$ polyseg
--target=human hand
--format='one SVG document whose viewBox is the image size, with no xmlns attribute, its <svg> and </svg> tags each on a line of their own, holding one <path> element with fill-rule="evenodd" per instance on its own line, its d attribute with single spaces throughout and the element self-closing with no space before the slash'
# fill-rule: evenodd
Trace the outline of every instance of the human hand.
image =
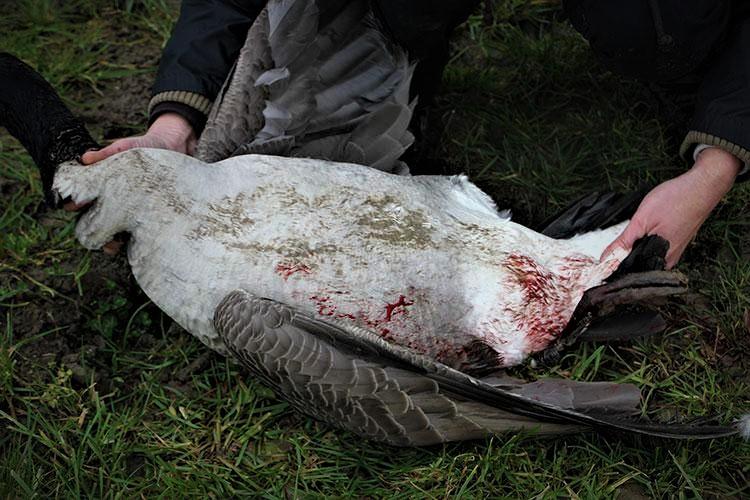
<svg viewBox="0 0 750 500">
<path fill-rule="evenodd" d="M 82 156 L 82 164 L 88 165 L 102 160 L 117 153 L 139 147 L 166 149 L 190 155 L 194 151 L 197 141 L 197 137 L 190 123 L 183 116 L 170 112 L 159 115 L 144 135 L 119 139 L 102 149 L 89 151 Z"/>
<path fill-rule="evenodd" d="M 145 147 L 167 149 L 186 154 L 192 154 L 198 140 L 192 127 L 187 120 L 177 113 L 165 113 L 157 117 L 144 135 L 119 139 L 102 149 L 89 151 L 83 154 L 81 160 L 84 165 L 90 165 L 120 152 L 139 147 Z M 124 243 L 120 241 L 112 241 L 103 246 L 103 251 L 110 255 L 117 254 Z M 87 204 L 77 204 L 73 202 L 69 202 L 64 205 L 64 209 L 70 211 L 76 211 L 84 208 Z"/>
<path fill-rule="evenodd" d="M 689 243 L 693 240 L 701 226 L 722 198 L 731 188 L 742 164 L 739 159 L 729 153 L 717 148 L 712 147 L 701 152 L 694 165 L 689 171 L 654 188 L 642 201 L 633 217 L 621 235 L 604 250 L 602 260 L 609 256 L 617 247 L 630 252 L 635 242 L 642 237 L 655 234 L 667 240 L 670 244 L 666 259 L 667 270 L 672 268 L 679 260 Z"/>
</svg>

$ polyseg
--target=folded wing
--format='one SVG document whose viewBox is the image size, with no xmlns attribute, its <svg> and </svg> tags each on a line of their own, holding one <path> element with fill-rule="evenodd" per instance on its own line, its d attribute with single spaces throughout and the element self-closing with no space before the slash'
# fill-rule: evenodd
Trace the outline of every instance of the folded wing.
<svg viewBox="0 0 750 500">
<path fill-rule="evenodd" d="M 252 373 L 279 393 L 299 411 L 365 437 L 403 446 L 418 446 L 477 438 L 509 431 L 532 429 L 544 434 L 559 434 L 593 429 L 680 439 L 713 438 L 737 433 L 733 428 L 717 426 L 653 424 L 631 418 L 641 398 L 635 386 L 604 383 L 586 383 L 563 380 L 548 380 L 527 384 L 512 380 L 477 379 L 407 350 L 389 344 L 368 331 L 318 320 L 283 304 L 254 296 L 244 291 L 235 291 L 227 296 L 216 310 L 214 324 L 229 349 Z"/>
<path fill-rule="evenodd" d="M 213 108 L 197 150 L 197 156 L 205 161 L 214 162 L 235 155 L 252 153 L 307 157 L 361 164 L 387 171 L 400 171 L 404 166 L 397 160 L 414 140 L 407 128 L 411 119 L 413 107 L 409 101 L 409 89 L 413 68 L 405 51 L 382 32 L 366 1 L 331 1 L 274 0 L 269 3 L 252 27 L 236 64 Z"/>
</svg>

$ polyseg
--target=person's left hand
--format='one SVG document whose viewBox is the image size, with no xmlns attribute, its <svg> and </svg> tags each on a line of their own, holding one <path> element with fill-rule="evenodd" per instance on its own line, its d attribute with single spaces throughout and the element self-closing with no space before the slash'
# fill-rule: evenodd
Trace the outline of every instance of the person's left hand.
<svg viewBox="0 0 750 500">
<path fill-rule="evenodd" d="M 618 247 L 630 252 L 635 242 L 642 237 L 649 235 L 659 235 L 670 243 L 666 258 L 667 269 L 672 268 L 679 260 L 689 243 L 693 240 L 701 226 L 721 199 L 731 188 L 741 166 L 739 159 L 719 148 L 708 148 L 700 153 L 693 167 L 687 172 L 656 187 L 644 198 L 630 222 L 620 236 L 604 250 L 602 260 Z"/>
</svg>

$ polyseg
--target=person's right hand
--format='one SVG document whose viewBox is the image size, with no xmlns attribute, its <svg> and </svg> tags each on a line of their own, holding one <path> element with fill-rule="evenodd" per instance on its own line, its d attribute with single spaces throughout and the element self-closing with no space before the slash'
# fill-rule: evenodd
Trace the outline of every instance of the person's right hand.
<svg viewBox="0 0 750 500">
<path fill-rule="evenodd" d="M 159 115 L 144 135 L 119 139 L 102 149 L 89 151 L 83 154 L 82 163 L 87 166 L 120 152 L 139 147 L 166 149 L 190 155 L 194 151 L 197 141 L 197 137 L 190 123 L 179 114 L 170 112 Z"/>
</svg>

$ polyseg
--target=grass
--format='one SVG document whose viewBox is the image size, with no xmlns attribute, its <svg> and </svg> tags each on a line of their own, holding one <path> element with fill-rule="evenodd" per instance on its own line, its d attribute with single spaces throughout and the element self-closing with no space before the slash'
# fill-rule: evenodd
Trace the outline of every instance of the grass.
<svg viewBox="0 0 750 500">
<path fill-rule="evenodd" d="M 72 217 L 43 209 L 37 173 L 17 142 L 4 134 L 0 136 L 0 472 L 0 497 L 264 496 L 269 498 L 321 496 L 606 498 L 615 497 L 746 497 L 750 491 L 750 445 L 734 440 L 694 443 L 672 443 L 587 435 L 541 440 L 524 434 L 419 450 L 395 449 L 363 441 L 300 416 L 227 360 L 207 352 L 199 342 L 179 331 L 137 289 L 122 257 L 114 259 L 81 250 L 72 237 Z M 512 207 L 518 220 L 535 225 L 581 195 L 596 189 L 627 189 L 669 177 L 686 167 L 676 156 L 677 138 L 651 94 L 637 83 L 621 79 L 599 67 L 580 37 L 562 21 L 556 2 L 508 0 L 496 4 L 492 18 L 475 15 L 459 33 L 435 113 L 436 145 L 434 156 L 467 173 L 503 205 Z M 568 354 L 548 373 L 584 380 L 613 380 L 641 385 L 651 414 L 661 417 L 713 415 L 735 416 L 750 410 L 747 312 L 750 308 L 750 228 L 746 212 L 750 202 L 750 188 L 738 185 L 714 213 L 680 266 L 690 276 L 693 293 L 685 302 L 667 308 L 670 330 L 663 337 L 623 346 L 583 345 Z M 0 0 L 0 48 L 17 54 L 40 69 L 100 137 L 134 132 L 145 127 L 145 103 L 158 55 L 177 12 L 165 1 L 30 0 L 12 4 Z"/>
</svg>

